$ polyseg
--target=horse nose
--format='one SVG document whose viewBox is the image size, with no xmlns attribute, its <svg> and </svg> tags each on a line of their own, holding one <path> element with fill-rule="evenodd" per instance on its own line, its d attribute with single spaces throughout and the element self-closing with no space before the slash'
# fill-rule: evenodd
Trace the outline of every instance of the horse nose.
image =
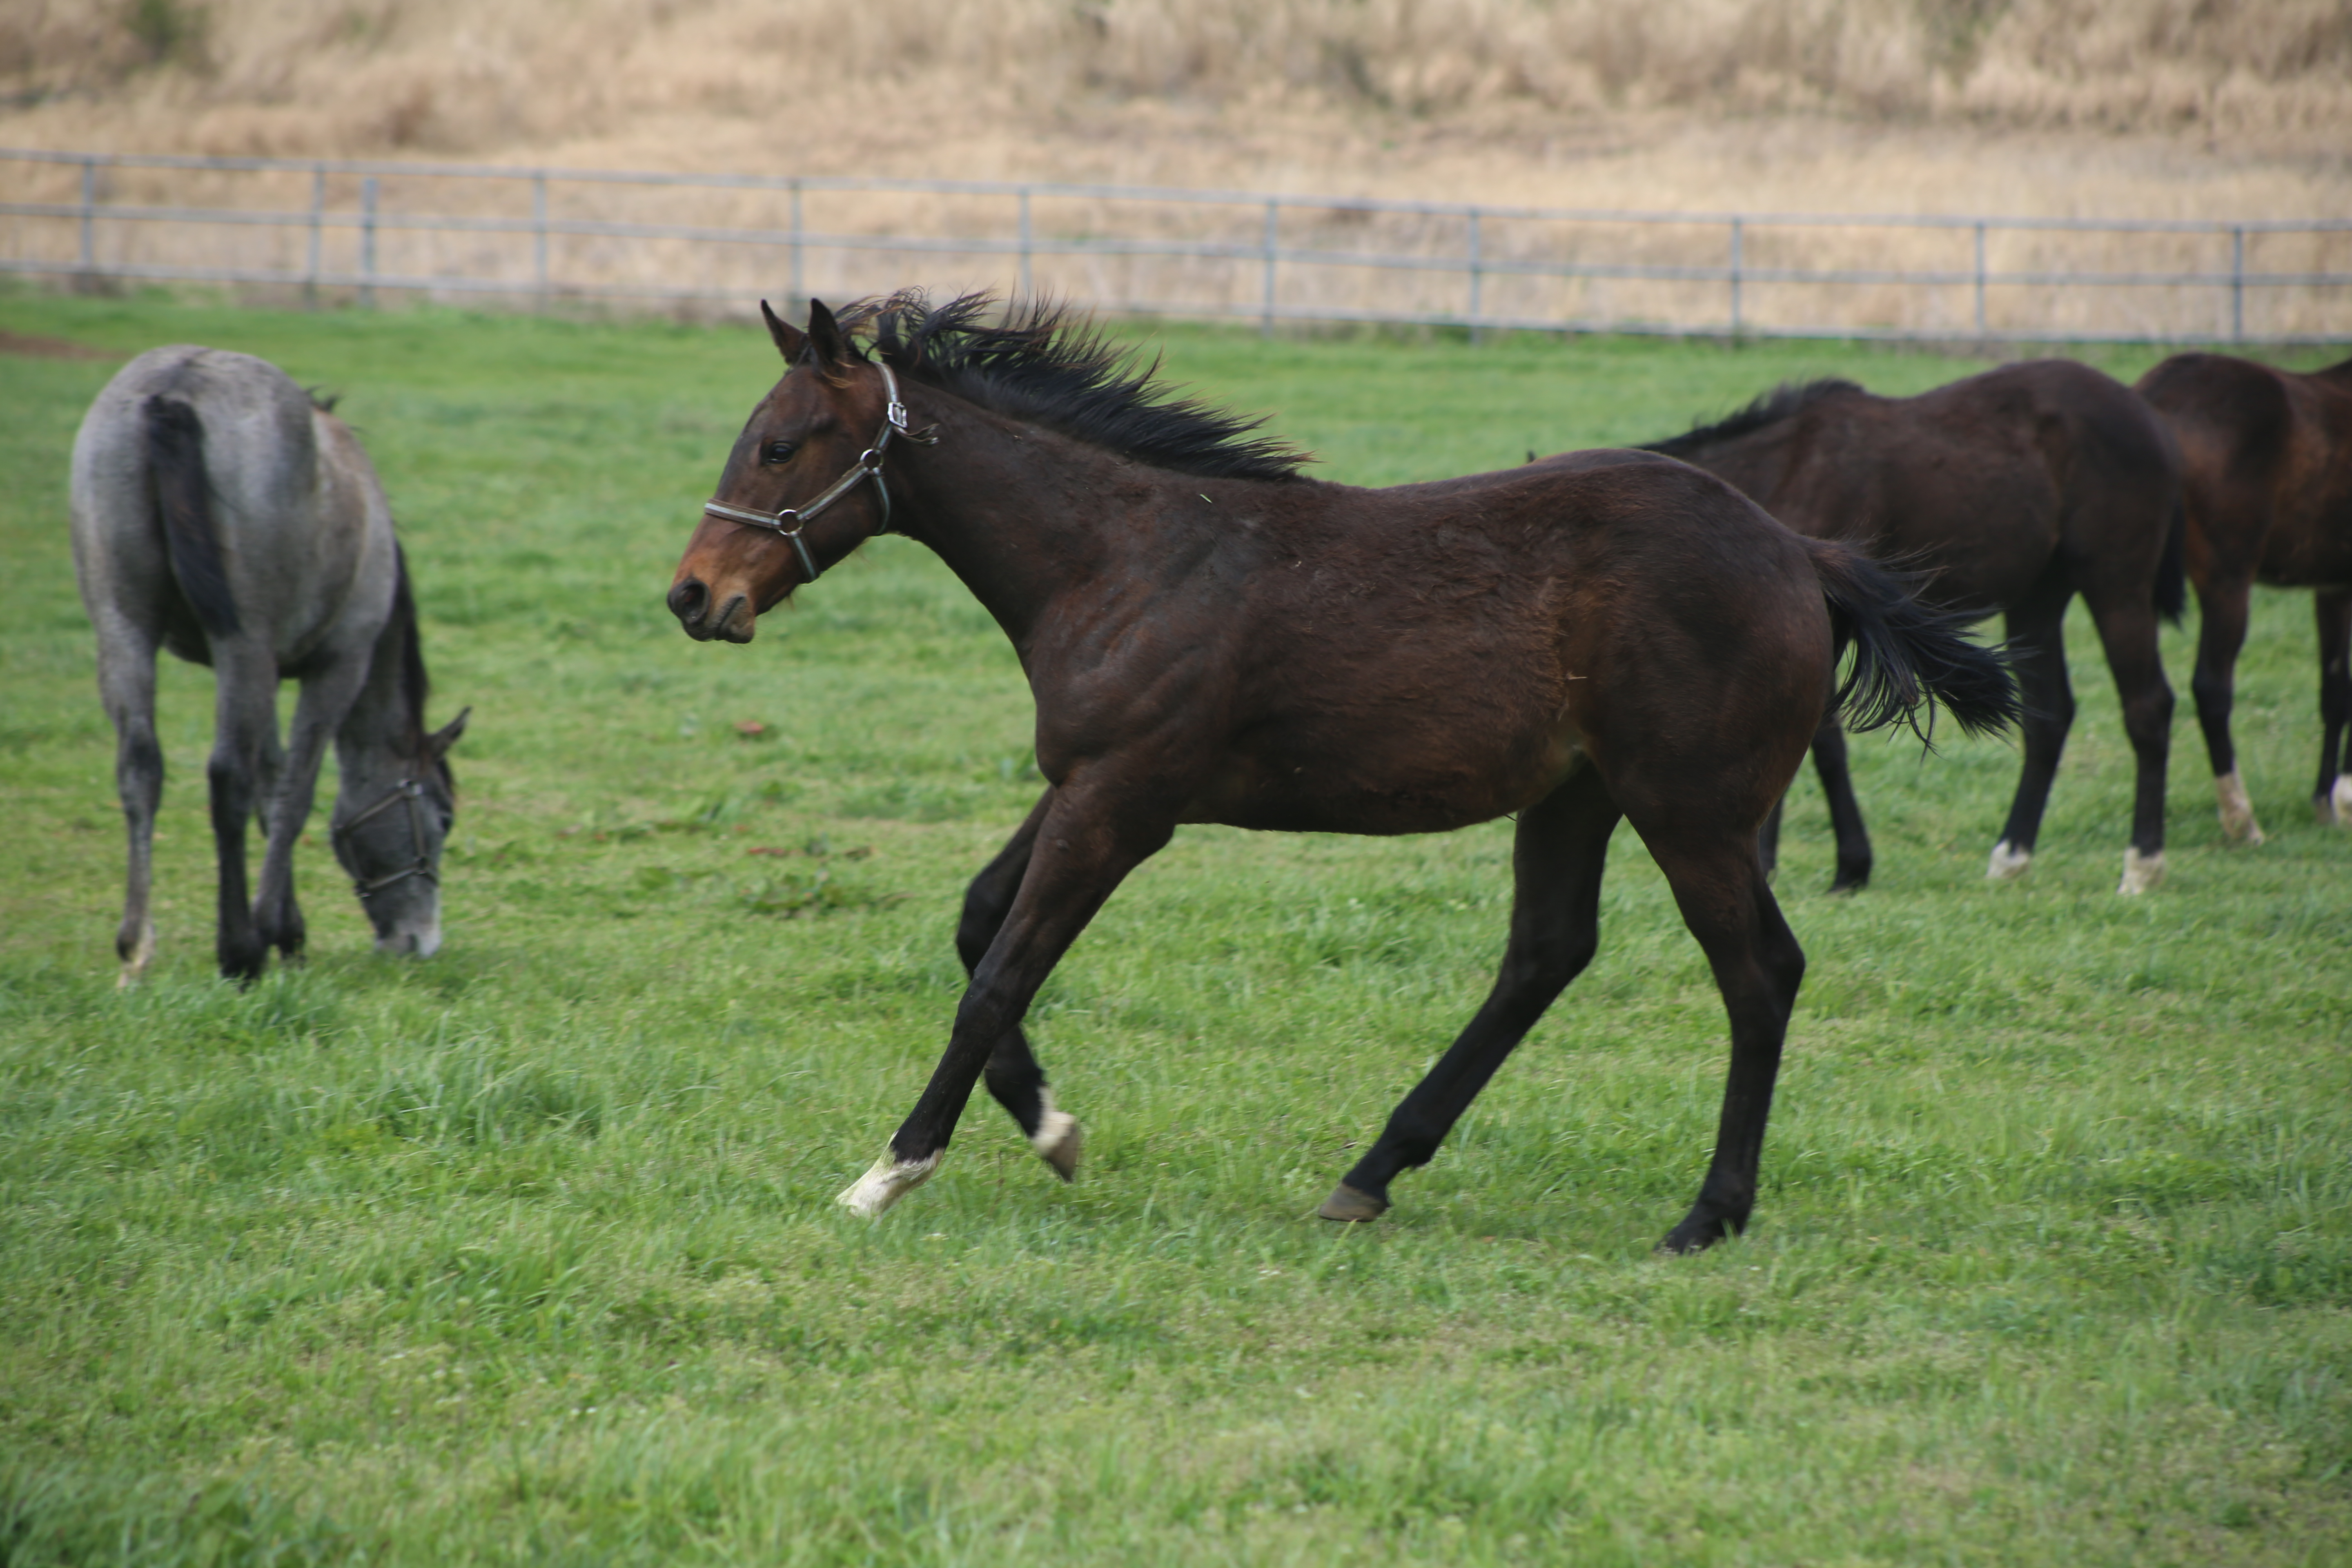
<svg viewBox="0 0 2352 1568">
<path fill-rule="evenodd" d="M 667 597 L 667 603 L 673 613 L 686 626 L 692 627 L 701 620 L 707 612 L 709 601 L 709 590 L 699 578 L 688 577 L 674 584 Z"/>
</svg>

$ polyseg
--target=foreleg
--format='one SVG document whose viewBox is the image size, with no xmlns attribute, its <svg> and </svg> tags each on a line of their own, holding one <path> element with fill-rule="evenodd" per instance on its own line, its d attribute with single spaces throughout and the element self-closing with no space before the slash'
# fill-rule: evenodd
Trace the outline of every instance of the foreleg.
<svg viewBox="0 0 2352 1568">
<path fill-rule="evenodd" d="M 2336 589 L 2318 593 L 2315 602 L 2321 674 L 2320 704 L 2323 726 L 2323 740 L 2315 804 L 2320 821 L 2352 827 L 2352 774 L 2345 772 L 2342 747 L 2347 719 L 2352 719 L 2352 590 Z"/>
<path fill-rule="evenodd" d="M 295 891 L 292 868 L 296 847 L 313 808 L 317 783 L 325 751 L 356 700 L 368 674 L 365 663 L 349 658 L 338 660 L 304 679 L 294 717 L 290 744 L 276 772 L 276 785 L 265 815 L 267 840 L 253 917 L 260 942 L 275 948 L 289 961 L 299 961 L 305 946 L 306 929 Z M 268 750 L 275 752 L 274 725 Z"/>
<path fill-rule="evenodd" d="M 2125 726 L 2137 759 L 2137 777 L 2132 832 L 2118 892 L 2129 895 L 2154 890 L 2164 876 L 2165 797 L 2170 724 L 2176 700 L 2161 667 L 2156 612 L 2144 599 L 2104 602 L 2094 597 L 2089 603 L 2116 686 Z"/>
<path fill-rule="evenodd" d="M 949 1046 L 914 1108 L 873 1168 L 839 1196 L 842 1204 L 865 1215 L 878 1215 L 932 1174 L 961 1115 L 971 1089 L 1008 1030 L 1019 1025 L 1040 985 L 1124 876 L 1168 842 L 1175 815 L 1150 803 L 1149 793 L 1120 779 L 1078 776 L 1054 789 L 1031 847 L 1028 867 L 1003 921 L 974 971 L 958 1011 Z"/>
<path fill-rule="evenodd" d="M 2066 668 L 2061 627 L 2070 590 L 2044 594 L 2009 613 L 2006 625 L 2023 709 L 2021 722 L 2024 758 L 2019 785 L 2006 826 L 1990 856 L 1987 876 L 1993 879 L 2011 879 L 2028 869 L 2051 788 L 2075 710 Z"/>
<path fill-rule="evenodd" d="M 2200 636 L 2191 690 L 2215 782 L 2217 806 L 2225 841 L 2257 846 L 2264 841 L 2235 759 L 2231 723 L 2233 704 L 2234 666 L 2248 631 L 2251 577 L 2234 574 L 2211 580 L 2200 587 Z"/>
<path fill-rule="evenodd" d="M 1073 1179 L 1082 1147 L 1082 1128 L 1074 1117 L 1056 1107 L 1042 1068 L 1034 1057 L 1023 1027 L 1016 1022 L 997 1040 L 983 1070 L 983 1080 L 991 1093 L 1014 1119 L 1034 1151 L 1066 1181 Z M 976 877 L 969 888 L 956 937 L 958 952 L 969 977 L 976 973 L 1009 913 L 1027 869 L 1037 833 L 1054 797 L 1049 787 L 999 855 Z"/>
<path fill-rule="evenodd" d="M 1589 963 L 1597 947 L 1599 900 L 1608 840 L 1621 816 L 1597 770 L 1588 766 L 1519 817 L 1514 854 L 1515 898 L 1509 939 L 1498 975 L 1485 1004 L 1446 1053 L 1394 1110 L 1380 1137 L 1318 1210 L 1325 1219 L 1370 1221 L 1389 1208 L 1388 1185 L 1401 1171 L 1427 1163 L 1463 1113 L 1553 1001 Z M 1753 840 L 1742 851 L 1759 886 L 1763 874 Z"/>
<path fill-rule="evenodd" d="M 248 888 L 246 835 L 260 799 L 259 783 L 268 732 L 275 727 L 276 666 L 268 654 L 217 643 L 213 647 L 216 685 L 216 735 L 207 768 L 211 812 L 218 865 L 216 957 L 223 975 L 247 984 L 259 976 L 266 962 L 267 947 L 255 926 Z"/>
</svg>

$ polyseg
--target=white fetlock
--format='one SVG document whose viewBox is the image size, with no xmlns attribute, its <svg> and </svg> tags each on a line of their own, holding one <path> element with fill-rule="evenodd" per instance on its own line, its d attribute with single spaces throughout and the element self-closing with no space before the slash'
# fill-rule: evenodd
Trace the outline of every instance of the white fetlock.
<svg viewBox="0 0 2352 1568">
<path fill-rule="evenodd" d="M 140 983 L 157 952 L 156 932 L 152 921 L 143 922 L 139 938 L 118 976 L 118 988 L 127 989 Z"/>
<path fill-rule="evenodd" d="M 2000 881 L 2013 880 L 2024 875 L 2031 864 L 2032 857 L 2032 850 L 2016 848 L 2005 839 L 1997 843 L 1991 851 L 1987 872 L 1987 879 Z"/>
<path fill-rule="evenodd" d="M 2326 797 L 2327 813 L 2321 820 L 2340 826 L 2352 827 L 2352 773 L 2337 775 L 2331 790 Z"/>
<path fill-rule="evenodd" d="M 2143 857 L 2136 848 L 2127 847 L 2125 852 L 2123 878 L 2117 890 L 2120 895 L 2136 896 L 2154 890 L 2165 879 L 2165 863 L 2162 851 Z"/>
<path fill-rule="evenodd" d="M 919 1161 L 903 1162 L 887 1150 L 865 1174 L 837 1196 L 836 1202 L 865 1218 L 877 1217 L 929 1178 L 940 1163 L 940 1155 L 938 1152 Z"/>
<path fill-rule="evenodd" d="M 2258 847 L 2264 842 L 2264 836 L 2255 818 L 2240 773 L 2234 767 L 2231 772 L 2215 777 L 2219 815 L 2225 841 Z"/>
<path fill-rule="evenodd" d="M 1082 1143 L 1082 1130 L 1077 1119 L 1055 1106 L 1050 1088 L 1039 1090 L 1043 1111 L 1037 1129 L 1029 1138 L 1033 1150 L 1066 1181 L 1073 1179 Z"/>
</svg>

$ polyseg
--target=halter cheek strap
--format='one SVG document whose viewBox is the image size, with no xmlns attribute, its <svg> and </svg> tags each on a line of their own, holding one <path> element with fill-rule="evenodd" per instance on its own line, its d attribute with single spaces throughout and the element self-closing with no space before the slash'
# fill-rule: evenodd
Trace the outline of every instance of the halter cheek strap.
<svg viewBox="0 0 2352 1568">
<path fill-rule="evenodd" d="M 783 508 L 772 513 L 727 505 L 714 499 L 704 505 L 705 513 L 723 520 L 779 533 L 792 543 L 809 582 L 814 582 L 821 572 L 802 534 L 806 524 L 862 482 L 871 479 L 878 495 L 881 521 L 878 531 L 889 531 L 892 506 L 883 474 L 884 458 L 894 435 L 922 446 L 935 445 L 940 437 L 936 424 L 919 432 L 909 428 L 909 417 L 888 364 L 876 360 L 887 394 L 886 422 L 872 445 L 860 454 L 850 469 L 820 495 L 796 508 Z"/>
<path fill-rule="evenodd" d="M 331 828 L 331 840 L 345 839 L 362 824 L 397 805 L 405 803 L 413 858 L 410 865 L 373 879 L 352 879 L 355 893 L 364 902 L 374 893 L 409 878 L 419 878 L 437 887 L 437 872 L 426 851 L 421 815 L 425 786 L 421 781 L 404 777 L 373 803 Z"/>
</svg>

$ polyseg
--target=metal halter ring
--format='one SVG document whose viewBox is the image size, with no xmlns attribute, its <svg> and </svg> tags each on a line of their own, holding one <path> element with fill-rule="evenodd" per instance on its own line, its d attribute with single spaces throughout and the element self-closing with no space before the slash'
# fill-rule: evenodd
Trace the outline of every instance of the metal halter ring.
<svg viewBox="0 0 2352 1568">
<path fill-rule="evenodd" d="M 921 445 L 936 445 L 939 437 L 936 425 L 917 432 L 909 427 L 909 416 L 887 363 L 874 362 L 883 379 L 887 395 L 886 421 L 872 446 L 861 452 L 849 470 L 819 496 L 799 507 L 768 512 L 734 507 L 714 500 L 705 503 L 704 512 L 722 520 L 778 533 L 791 542 L 805 573 L 805 582 L 814 582 L 821 572 L 802 535 L 805 524 L 862 482 L 871 479 L 878 495 L 882 532 L 890 530 L 891 501 L 883 476 L 883 463 L 893 435 Z"/>
<path fill-rule="evenodd" d="M 425 854 L 420 803 L 425 791 L 422 781 L 404 777 L 381 797 L 331 830 L 331 841 L 343 839 L 361 825 L 398 803 L 406 802 L 414 861 L 410 866 L 369 881 L 353 876 L 354 892 L 363 901 L 381 889 L 412 877 L 419 877 L 437 887 L 437 872 Z"/>
</svg>

